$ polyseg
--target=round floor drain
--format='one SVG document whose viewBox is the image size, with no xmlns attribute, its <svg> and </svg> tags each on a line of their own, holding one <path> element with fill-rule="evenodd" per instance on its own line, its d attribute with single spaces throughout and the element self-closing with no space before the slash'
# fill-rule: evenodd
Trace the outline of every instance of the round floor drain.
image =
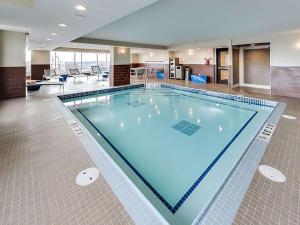
<svg viewBox="0 0 300 225">
<path fill-rule="evenodd" d="M 259 168 L 258 167 L 260 173 L 267 178 L 273 181 L 278 182 L 285 182 L 286 180 L 286 178 L 283 173 L 276 169 L 270 166 L 266 165 L 260 165 Z"/>
<path fill-rule="evenodd" d="M 92 167 L 84 170 L 79 173 L 76 178 L 76 184 L 80 186 L 86 186 L 92 183 L 98 178 L 99 174 L 99 170 L 96 168 Z"/>
<path fill-rule="evenodd" d="M 298 119 L 294 116 L 288 115 L 284 114 L 286 115 L 282 115 L 282 117 L 288 119 L 293 120 Z"/>
</svg>

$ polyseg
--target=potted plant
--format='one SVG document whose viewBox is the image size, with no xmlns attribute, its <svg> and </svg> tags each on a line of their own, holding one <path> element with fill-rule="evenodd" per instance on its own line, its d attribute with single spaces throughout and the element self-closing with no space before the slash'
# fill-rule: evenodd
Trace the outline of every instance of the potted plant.
<svg viewBox="0 0 300 225">
<path fill-rule="evenodd" d="M 204 60 L 205 65 L 210 65 L 210 60 L 213 58 L 209 57 L 205 57 Z"/>
</svg>

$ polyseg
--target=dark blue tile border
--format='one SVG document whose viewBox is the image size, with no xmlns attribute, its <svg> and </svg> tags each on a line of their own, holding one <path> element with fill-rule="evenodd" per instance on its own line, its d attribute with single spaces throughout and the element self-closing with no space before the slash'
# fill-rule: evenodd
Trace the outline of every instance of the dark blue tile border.
<svg viewBox="0 0 300 225">
<path fill-rule="evenodd" d="M 246 127 L 252 120 L 256 115 L 258 112 L 252 110 L 253 114 L 250 118 L 234 136 L 229 142 L 221 151 L 217 156 L 210 164 L 189 189 L 183 196 L 176 204 L 177 205 L 173 206 L 166 201 L 155 189 L 139 172 L 122 154 L 109 140 L 81 111 L 77 108 L 76 109 L 85 119 L 102 137 L 124 161 L 134 172 L 145 184 L 160 200 L 174 215 L 176 212 L 189 196 L 201 182 L 208 173 L 216 163 L 222 156 L 239 135 Z"/>
<path fill-rule="evenodd" d="M 179 90 L 194 93 L 212 97 L 220 98 L 222 99 L 234 101 L 241 102 L 248 104 L 273 108 L 275 108 L 278 103 L 276 102 L 265 100 L 246 97 L 216 92 L 186 87 L 181 86 L 162 83 L 160 86 L 166 88 Z M 144 87 L 144 84 L 137 84 L 135 85 L 130 85 L 118 87 L 103 89 L 92 91 L 76 93 L 56 96 L 61 100 L 65 100 L 73 98 L 83 97 L 100 94 L 125 90 L 137 88 Z"/>
<path fill-rule="evenodd" d="M 119 87 L 110 88 L 97 90 L 85 92 L 74 93 L 70 94 L 56 96 L 62 101 L 69 99 L 83 97 L 91 96 L 92 95 L 96 95 L 100 94 L 113 92 L 125 90 L 137 88 L 144 87 L 144 85 L 142 84 L 139 84 L 135 85 L 131 85 Z"/>
<path fill-rule="evenodd" d="M 257 99 L 248 97 L 234 95 L 204 90 L 186 87 L 175 85 L 166 84 L 162 83 L 161 86 L 166 88 L 180 90 L 203 95 L 213 97 L 234 101 L 241 102 L 254 105 L 262 106 L 266 107 L 275 108 L 278 103 L 276 102 L 261 99 Z"/>
</svg>

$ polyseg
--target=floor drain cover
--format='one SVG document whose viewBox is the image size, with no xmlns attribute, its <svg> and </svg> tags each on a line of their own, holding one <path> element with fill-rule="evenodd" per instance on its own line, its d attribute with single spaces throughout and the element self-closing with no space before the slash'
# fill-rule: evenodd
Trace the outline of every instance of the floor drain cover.
<svg viewBox="0 0 300 225">
<path fill-rule="evenodd" d="M 98 178 L 99 174 L 99 170 L 97 168 L 91 167 L 92 168 L 88 168 L 79 173 L 76 178 L 76 184 L 80 186 L 86 186 L 92 183 Z"/>
<path fill-rule="evenodd" d="M 282 115 L 282 117 L 287 119 L 294 120 L 297 118 L 294 116 L 288 115 L 284 114 L 286 115 Z"/>
<path fill-rule="evenodd" d="M 260 173 L 267 178 L 273 181 L 278 182 L 285 182 L 286 180 L 286 178 L 283 173 L 276 169 L 270 166 L 264 165 L 260 165 L 259 168 L 258 167 Z"/>
</svg>

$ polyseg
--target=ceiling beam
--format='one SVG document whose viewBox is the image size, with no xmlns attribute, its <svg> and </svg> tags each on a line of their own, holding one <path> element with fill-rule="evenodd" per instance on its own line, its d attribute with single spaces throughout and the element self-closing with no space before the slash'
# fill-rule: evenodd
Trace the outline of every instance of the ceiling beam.
<svg viewBox="0 0 300 225">
<path fill-rule="evenodd" d="M 72 41 L 72 42 L 77 43 L 93 44 L 102 45 L 114 46 L 121 47 L 141 48 L 150 49 L 154 49 L 167 50 L 167 46 L 157 45 L 147 44 L 139 43 L 125 42 L 112 40 L 98 39 L 81 37 Z"/>
</svg>

